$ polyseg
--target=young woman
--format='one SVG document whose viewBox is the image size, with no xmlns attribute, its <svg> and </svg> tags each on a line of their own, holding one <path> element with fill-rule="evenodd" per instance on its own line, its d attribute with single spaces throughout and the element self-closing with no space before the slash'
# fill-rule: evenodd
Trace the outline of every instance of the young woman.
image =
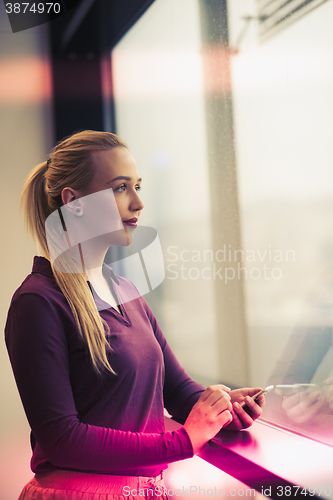
<svg viewBox="0 0 333 500">
<path fill-rule="evenodd" d="M 83 131 L 65 139 L 54 148 L 48 161 L 37 166 L 31 173 L 24 187 L 22 198 L 28 228 L 37 240 L 44 256 L 35 257 L 32 272 L 14 294 L 8 315 L 5 333 L 7 347 L 20 395 L 31 429 L 32 460 L 31 467 L 36 476 L 23 488 L 20 499 L 92 500 L 128 496 L 129 488 L 137 490 L 139 496 L 161 496 L 161 474 L 170 462 L 192 457 L 222 428 L 237 430 L 250 426 L 261 413 L 265 398 L 260 397 L 257 404 L 250 397 L 260 389 L 241 389 L 233 391 L 222 385 L 205 388 L 192 380 L 180 366 L 167 343 L 152 311 L 131 282 L 114 274 L 102 261 L 110 245 L 130 245 L 143 205 L 139 195 L 141 181 L 135 161 L 122 140 L 112 133 Z M 184 426 L 174 432 L 164 432 L 164 407 Z M 249 414 L 238 404 L 245 400 L 250 408 Z"/>
</svg>

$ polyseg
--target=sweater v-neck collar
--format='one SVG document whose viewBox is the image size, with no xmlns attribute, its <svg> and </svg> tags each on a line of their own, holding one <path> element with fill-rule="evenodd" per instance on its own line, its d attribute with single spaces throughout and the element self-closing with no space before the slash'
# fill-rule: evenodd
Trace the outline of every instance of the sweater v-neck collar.
<svg viewBox="0 0 333 500">
<path fill-rule="evenodd" d="M 92 284 L 88 280 L 88 284 L 92 293 L 98 310 L 100 311 L 106 309 L 110 311 L 119 318 L 120 318 L 126 323 L 131 324 L 127 314 L 126 310 L 119 297 L 119 281 L 114 273 L 112 268 L 108 264 L 103 264 L 103 275 L 108 279 L 109 279 L 112 285 L 115 284 L 113 288 L 116 295 L 121 313 L 112 307 L 107 303 L 100 298 L 97 294 L 93 288 Z M 44 275 L 54 279 L 54 277 L 50 262 L 49 260 L 42 256 L 35 256 L 33 263 L 32 273 L 36 273 Z"/>
</svg>

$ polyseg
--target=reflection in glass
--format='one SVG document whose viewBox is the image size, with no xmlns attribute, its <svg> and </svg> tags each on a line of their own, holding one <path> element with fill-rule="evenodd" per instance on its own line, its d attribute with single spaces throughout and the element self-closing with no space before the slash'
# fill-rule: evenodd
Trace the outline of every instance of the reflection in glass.
<svg viewBox="0 0 333 500">
<path fill-rule="evenodd" d="M 243 250 L 254 249 L 252 260 L 243 258 L 248 274 L 245 279 L 251 384 L 262 385 L 268 384 L 291 385 L 268 395 L 263 418 L 333 445 L 332 384 L 333 367 L 332 344 L 333 279 L 332 268 L 333 233 L 332 228 L 333 206 L 333 179 L 331 137 L 333 105 L 332 87 L 333 71 L 331 60 L 333 37 L 330 20 L 333 15 L 333 2 L 316 3 L 316 8 L 292 19 L 292 23 L 279 23 L 279 30 L 272 31 L 269 37 L 263 36 L 264 23 L 260 16 L 264 2 L 228 0 L 230 44 L 234 52 L 232 59 L 232 73 L 236 147 Z M 308 2 L 312 9 L 316 2 Z M 314 384 L 308 386 L 293 384 Z"/>
</svg>

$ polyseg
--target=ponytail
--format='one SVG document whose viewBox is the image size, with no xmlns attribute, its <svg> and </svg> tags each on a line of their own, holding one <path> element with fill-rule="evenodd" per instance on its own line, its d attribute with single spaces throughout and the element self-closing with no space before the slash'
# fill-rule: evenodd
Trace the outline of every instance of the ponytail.
<svg viewBox="0 0 333 500">
<path fill-rule="evenodd" d="M 26 227 L 40 247 L 44 256 L 50 261 L 54 276 L 57 284 L 67 300 L 77 325 L 80 334 L 83 338 L 88 348 L 93 366 L 96 372 L 100 374 L 105 370 L 115 374 L 107 358 L 107 350 L 111 350 L 106 338 L 109 328 L 106 322 L 100 316 L 88 284 L 83 274 L 79 272 L 73 272 L 73 267 L 69 266 L 65 258 L 61 260 L 63 272 L 55 269 L 50 258 L 46 237 L 45 224 L 47 217 L 62 205 L 61 192 L 64 187 L 69 186 L 78 190 L 88 186 L 91 182 L 94 174 L 93 155 L 94 151 L 112 149 L 116 147 L 127 147 L 125 143 L 114 134 L 103 132 L 96 132 L 87 130 L 73 135 L 67 138 L 55 147 L 51 154 L 50 160 L 43 162 L 34 168 L 27 179 L 22 192 L 21 205 L 24 211 Z"/>
<path fill-rule="evenodd" d="M 51 213 L 45 189 L 45 174 L 47 170 L 48 162 L 45 161 L 34 168 L 29 175 L 24 186 L 21 197 L 21 206 L 24 212 L 26 228 L 32 235 L 35 241 L 39 243 L 44 255 L 48 257 L 48 251 L 45 230 L 45 220 Z"/>
</svg>

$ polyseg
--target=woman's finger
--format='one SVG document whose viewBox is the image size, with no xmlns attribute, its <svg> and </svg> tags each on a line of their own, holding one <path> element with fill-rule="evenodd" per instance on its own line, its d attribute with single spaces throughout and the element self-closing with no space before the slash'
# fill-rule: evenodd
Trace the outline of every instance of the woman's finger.
<svg viewBox="0 0 333 500">
<path fill-rule="evenodd" d="M 237 404 L 240 409 L 240 407 L 239 403 L 234 403 L 232 412 L 231 412 L 233 417 L 232 424 L 232 429 L 230 430 L 240 430 L 246 427 L 248 427 L 249 426 L 243 423 L 243 422 L 238 415 L 237 410 L 238 412 L 238 408 L 236 406 Z"/>
<path fill-rule="evenodd" d="M 239 403 L 235 403 L 234 406 L 234 410 L 238 417 L 241 423 L 241 428 L 245 428 L 250 427 L 253 423 L 253 419 L 244 409 Z M 252 408 L 251 411 L 252 413 Z"/>
<path fill-rule="evenodd" d="M 209 398 L 211 397 L 213 401 L 215 398 L 216 400 L 220 398 L 221 397 L 226 396 L 230 401 L 230 396 L 228 392 L 227 392 L 220 388 L 225 386 L 220 385 L 216 385 L 214 386 L 210 386 L 206 388 L 206 389 L 201 395 L 198 401 L 205 401 Z"/>
<path fill-rule="evenodd" d="M 228 406 L 228 405 L 232 404 L 230 402 L 230 397 L 225 391 L 219 390 L 215 390 L 215 391 L 211 393 L 205 401 L 205 403 L 211 406 L 215 405 L 219 402 L 221 401 Z"/>
<path fill-rule="evenodd" d="M 228 393 L 231 391 L 231 387 L 230 389 L 229 387 L 222 384 L 220 384 L 220 388 Z"/>
<path fill-rule="evenodd" d="M 250 415 L 252 419 L 256 419 L 257 418 L 261 415 L 262 411 L 261 407 L 260 407 L 254 399 L 248 396 L 245 398 L 246 407 L 250 410 Z M 247 413 L 244 408 L 243 406 L 243 410 L 246 414 Z"/>
<path fill-rule="evenodd" d="M 259 405 L 262 409 L 265 405 L 265 397 L 264 395 L 260 395 L 256 400 L 257 405 Z"/>
<path fill-rule="evenodd" d="M 232 410 L 232 405 L 229 399 L 225 397 L 221 398 L 212 406 L 212 407 L 217 415 L 227 410 L 231 412 Z"/>
</svg>

